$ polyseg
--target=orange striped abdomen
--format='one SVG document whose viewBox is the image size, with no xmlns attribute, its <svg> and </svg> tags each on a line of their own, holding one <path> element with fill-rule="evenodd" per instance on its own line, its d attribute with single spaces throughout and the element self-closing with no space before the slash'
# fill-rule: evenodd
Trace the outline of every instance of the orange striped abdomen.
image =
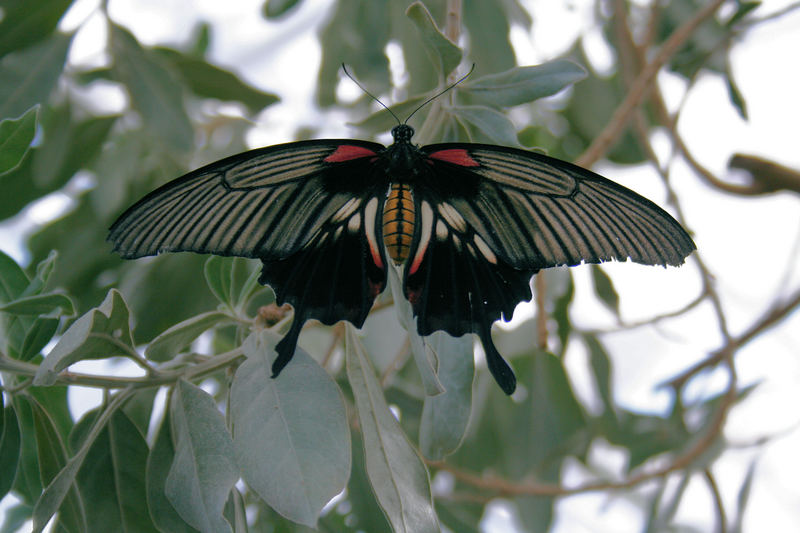
<svg viewBox="0 0 800 533">
<path fill-rule="evenodd" d="M 412 193 L 408 185 L 399 183 L 393 183 L 384 207 L 383 220 L 383 235 L 384 243 L 393 261 L 397 264 L 403 263 L 408 256 L 414 232 L 415 211 Z"/>
</svg>

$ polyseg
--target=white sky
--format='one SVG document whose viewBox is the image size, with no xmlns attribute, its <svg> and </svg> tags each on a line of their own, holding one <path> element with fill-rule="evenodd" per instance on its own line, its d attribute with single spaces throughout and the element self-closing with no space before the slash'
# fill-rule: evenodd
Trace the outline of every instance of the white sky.
<svg viewBox="0 0 800 533">
<path fill-rule="evenodd" d="M 289 141 L 298 125 L 321 124 L 322 136 L 350 136 L 344 114 L 319 114 L 311 102 L 320 56 L 316 32 L 331 0 L 303 2 L 299 12 L 276 24 L 265 23 L 258 13 L 263 0 L 112 0 L 111 17 L 131 28 L 144 44 L 183 43 L 199 20 L 215 21 L 211 59 L 242 74 L 250 83 L 281 95 L 282 103 L 266 110 L 248 140 L 255 146 Z M 746 469 L 755 455 L 759 455 L 758 470 L 745 521 L 745 531 L 795 531 L 800 523 L 800 487 L 797 483 L 800 409 L 800 319 L 796 314 L 739 352 L 736 360 L 741 384 L 762 383 L 755 393 L 733 411 L 725 430 L 726 439 L 744 448 L 727 451 L 714 467 L 727 510 L 732 510 Z M 722 79 L 708 75 L 693 87 L 681 117 L 680 130 L 689 147 L 706 167 L 724 178 L 728 159 L 735 151 L 759 155 L 800 169 L 797 126 L 800 122 L 800 71 L 794 64 L 800 44 L 800 12 L 748 33 L 732 54 L 733 69 L 749 107 L 750 121 L 741 120 L 730 105 Z M 797 242 L 800 237 L 798 198 L 787 195 L 742 199 L 710 192 L 683 164 L 673 165 L 672 179 L 704 260 L 715 274 L 732 333 L 738 334 L 760 315 L 777 294 L 786 294 L 800 285 Z M 608 337 L 606 344 L 614 359 L 618 403 L 640 411 L 662 412 L 670 400 L 656 385 L 699 360 L 718 345 L 715 322 L 706 305 L 682 319 L 667 323 L 655 336 L 651 327 Z M 634 319 L 681 307 L 697 293 L 698 277 L 691 261 L 680 269 L 658 269 L 618 263 L 607 267 L 621 295 L 624 317 Z M 592 26 L 590 1 L 574 0 L 569 3 L 529 2 L 535 23 L 531 35 L 517 28 L 512 37 L 521 64 L 532 64 L 557 56 L 577 34 Z M 587 494 L 561 500 L 556 532 L 641 531 L 643 519 L 627 500 L 607 494 Z M 93 11 L 98 1 L 85 0 L 73 9 L 64 25 L 85 24 L 72 49 L 72 62 L 102 62 L 103 26 Z M 714 527 L 711 501 L 704 482 L 693 480 L 678 514 L 681 521 L 707 531 Z M 599 165 L 604 174 L 665 206 L 664 192 L 655 173 L 645 168 L 627 169 Z M 593 326 L 612 325 L 611 316 L 592 298 L 587 269 L 576 269 L 577 293 L 573 317 L 582 324 Z M 584 355 L 577 346 L 568 355 L 569 368 L 577 393 L 591 406 L 595 400 Z M 725 372 L 716 371 L 695 380 L 690 390 L 700 398 L 725 388 Z M 31 228 L 31 212 L 10 231 L 0 228 L 0 248 L 20 259 L 19 226 Z M 484 524 L 487 531 L 502 531 L 514 521 L 504 505 L 496 505 Z M 683 81 L 663 74 L 660 79 L 669 105 L 678 104 L 686 88 Z M 589 56 L 601 66 L 608 63 L 607 51 L 595 34 Z M 565 470 L 565 481 L 572 485 L 589 475 L 577 464 Z M 779 10 L 790 1 L 767 0 L 758 11 L 761 15 Z M 604 464 L 622 452 L 599 443 L 593 453 L 602 454 Z M 654 135 L 662 156 L 670 153 L 666 137 Z M 764 437 L 774 437 L 770 443 L 758 449 L 746 446 Z M 651 493 L 653 486 L 644 486 L 641 493 Z M 40 207 L 46 216 L 54 206 Z M 642 354 L 642 341 L 649 349 Z"/>
</svg>

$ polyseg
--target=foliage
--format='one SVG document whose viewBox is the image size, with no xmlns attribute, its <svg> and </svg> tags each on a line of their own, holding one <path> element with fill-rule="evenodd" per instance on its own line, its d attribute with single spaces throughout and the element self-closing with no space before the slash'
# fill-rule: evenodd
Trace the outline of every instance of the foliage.
<svg viewBox="0 0 800 533">
<path fill-rule="evenodd" d="M 205 25 L 185 45 L 149 47 L 100 6 L 108 32 L 108 64 L 97 68 L 67 62 L 76 31 L 65 33 L 56 25 L 71 3 L 51 0 L 46 7 L 10 2 L 0 23 L 0 216 L 8 219 L 56 191 L 71 195 L 70 209 L 26 239 L 33 260 L 27 269 L 0 251 L 0 363 L 3 407 L 0 422 L 0 497 L 13 493 L 17 503 L 6 513 L 1 531 L 11 531 L 27 519 L 38 532 L 55 516 L 54 530 L 201 531 L 440 531 L 476 531 L 489 503 L 502 496 L 527 531 L 547 531 L 552 526 L 558 501 L 572 494 L 604 490 L 629 498 L 645 511 L 650 530 L 671 528 L 689 478 L 699 471 L 714 483 L 711 467 L 726 445 L 721 433 L 727 411 L 752 389 L 738 386 L 731 362 L 739 348 L 797 308 L 799 297 L 788 298 L 737 336 L 730 334 L 709 271 L 700 260 L 694 263 L 700 292 L 681 309 L 645 321 L 652 323 L 686 315 L 710 301 L 723 336 L 720 346 L 667 384 L 671 408 L 663 415 L 637 413 L 616 403 L 613 360 L 606 345 L 607 331 L 586 329 L 570 319 L 576 287 L 568 270 L 539 274 L 537 315 L 516 330 L 496 333 L 499 350 L 511 357 L 521 391 L 508 400 L 473 359 L 473 339 L 436 334 L 424 340 L 406 333 L 411 311 L 382 294 L 360 335 L 349 325 L 307 327 L 293 361 L 276 380 L 269 379 L 275 344 L 291 319 L 287 309 L 276 307 L 272 291 L 257 284 L 259 265 L 241 259 L 179 255 L 125 263 L 110 253 L 104 241 L 109 223 L 137 197 L 202 162 L 244 150 L 248 122 L 279 99 L 207 58 L 214 25 Z M 375 94 L 388 94 L 393 85 L 385 45 L 399 43 L 407 69 L 406 99 L 390 107 L 402 119 L 475 62 L 472 76 L 413 116 L 419 142 L 458 140 L 544 148 L 553 155 L 590 165 L 603 155 L 615 163 L 641 163 L 654 158 L 647 131 L 672 123 L 653 79 L 662 68 L 691 80 L 708 71 L 724 77 L 736 113 L 748 112 L 727 60 L 738 31 L 754 23 L 757 3 L 739 2 L 724 16 L 715 14 L 721 2 L 616 3 L 612 14 L 597 13 L 596 23 L 620 58 L 611 76 L 595 73 L 577 43 L 562 56 L 536 66 L 517 66 L 509 35 L 512 23 L 530 30 L 531 20 L 516 1 L 467 2 L 448 19 L 446 0 L 419 2 L 336 1 L 319 36 L 323 52 L 315 98 L 321 107 L 347 110 L 365 136 L 383 133 L 396 123 L 388 111 L 373 112 L 367 95 L 350 104 L 336 97 L 342 62 Z M 622 319 L 623 299 L 603 267 L 591 267 L 594 294 L 623 330 L 639 327 Z M 590 408 L 576 392 L 565 356 L 569 345 L 586 354 L 590 379 L 600 401 Z M 691 400 L 685 391 L 694 376 L 717 364 L 729 369 L 728 388 L 718 394 Z M 103 403 L 76 419 L 66 407 L 67 390 L 77 386 L 103 389 Z M 599 466 L 590 452 L 600 441 L 626 451 L 621 480 Z M 103 113 L 85 94 L 108 84 L 124 92 L 128 105 L 116 113 Z M 290 21 L 303 1 L 264 1 L 262 15 L 277 25 Z M 576 461 L 592 476 L 582 484 L 566 483 L 561 474 Z M 70 367 L 86 359 L 108 362 L 106 374 L 89 374 Z M 736 512 L 739 525 L 753 479 L 752 467 L 741 487 Z M 526 122 L 558 120 L 559 128 L 518 128 L 507 112 Z M 140 369 L 134 378 L 113 373 L 123 359 Z M 644 20 L 657 21 L 644 40 L 633 40 Z M 637 486 L 648 479 L 659 490 L 636 494 Z M 672 475 L 682 480 L 678 491 L 664 489 Z M 76 180 L 88 178 L 92 186 L 74 187 Z"/>
</svg>

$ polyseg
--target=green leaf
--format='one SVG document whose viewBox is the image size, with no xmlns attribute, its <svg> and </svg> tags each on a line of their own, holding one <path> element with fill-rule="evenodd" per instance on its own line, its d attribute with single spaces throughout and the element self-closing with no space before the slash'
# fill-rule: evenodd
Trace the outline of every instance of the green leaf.
<svg viewBox="0 0 800 533">
<path fill-rule="evenodd" d="M 701 68 L 723 73 L 727 54 L 723 43 L 731 39 L 730 29 L 716 17 L 707 17 L 699 27 L 692 32 L 678 52 L 671 57 L 669 65 L 672 70 L 688 79 L 693 79 Z M 706 4 L 701 0 L 672 0 L 664 5 L 659 11 L 656 40 L 660 43 L 668 39 L 678 28 L 697 13 Z"/>
<path fill-rule="evenodd" d="M 589 350 L 590 358 L 590 364 L 593 372 L 597 390 L 604 407 L 604 411 L 603 415 L 606 421 L 611 422 L 616 428 L 616 413 L 612 390 L 612 371 L 610 358 L 604 347 L 596 337 L 592 335 L 584 335 L 583 340 Z"/>
<path fill-rule="evenodd" d="M 481 533 L 482 530 L 480 526 L 485 509 L 481 503 L 473 503 L 465 501 L 449 501 L 444 498 L 436 499 L 436 509 L 442 525 L 446 527 L 445 531 L 456 531 L 460 533 Z"/>
<path fill-rule="evenodd" d="M 348 324 L 346 328 L 346 344 L 345 351 L 347 374 L 353 393 L 360 426 L 363 434 L 367 473 L 375 495 L 395 532 L 438 532 L 440 528 L 432 502 L 427 469 L 414 448 L 409 442 L 387 404 L 380 385 L 353 327 Z"/>
<path fill-rule="evenodd" d="M 53 111 L 41 114 L 40 121 L 43 133 L 41 144 L 29 151 L 18 166 L 2 176 L 2 183 L 7 194 L 0 198 L 0 218 L 12 216 L 33 201 L 62 187 L 82 168 L 86 167 L 100 151 L 103 143 L 116 120 L 116 116 L 93 118 L 74 124 L 65 105 Z M 69 231 L 70 236 L 74 236 L 75 228 L 70 226 Z M 97 220 L 96 213 L 93 213 L 95 224 Z M 87 256 L 81 248 L 81 255 Z"/>
<path fill-rule="evenodd" d="M 66 57 L 73 36 L 56 33 L 45 41 L 30 47 L 5 56 L 0 61 L 0 119 L 20 116 L 33 106 L 47 101 L 50 94 L 55 87 L 66 62 Z"/>
<path fill-rule="evenodd" d="M 40 477 L 39 462 L 37 452 L 36 438 L 33 414 L 26 396 L 22 395 L 13 395 L 12 400 L 12 406 L 16 415 L 20 431 L 20 454 L 16 476 L 14 480 L 13 489 L 16 495 L 32 509 L 33 505 L 40 496 L 43 489 Z"/>
<path fill-rule="evenodd" d="M 727 61 L 724 76 L 728 92 L 729 98 L 740 116 L 744 120 L 748 120 L 747 103 L 734 77 L 730 61 Z"/>
<path fill-rule="evenodd" d="M 572 326 L 569 314 L 569 310 L 574 294 L 574 284 L 571 273 L 569 269 L 565 269 L 564 272 L 565 283 L 563 292 L 556 297 L 553 303 L 553 311 L 551 316 L 557 323 L 557 333 L 560 343 L 560 352 L 562 356 L 566 350 L 569 337 L 572 331 Z M 541 271 L 538 275 L 542 275 Z"/>
<path fill-rule="evenodd" d="M 145 124 L 152 133 L 174 149 L 186 153 L 193 147 L 194 130 L 185 110 L 181 85 L 172 70 L 164 66 L 150 50 L 144 49 L 130 32 L 118 25 L 111 25 L 111 50 L 113 57 L 113 71 L 116 79 L 125 85 L 130 96 L 133 107 L 140 113 Z"/>
<path fill-rule="evenodd" d="M 47 257 L 38 263 L 36 267 L 36 272 L 34 277 L 29 285 L 26 289 L 24 295 L 39 294 L 42 292 L 54 270 L 56 261 L 58 254 L 55 250 L 51 250 Z"/>
<path fill-rule="evenodd" d="M 243 496 L 237 487 L 233 487 L 225 506 L 223 515 L 225 519 L 232 527 L 234 532 L 246 532 L 249 530 L 247 520 L 247 513 L 245 507 L 245 501 Z"/>
<path fill-rule="evenodd" d="M 29 361 L 41 352 L 41 351 L 52 339 L 56 332 L 60 321 L 58 318 L 37 318 L 28 329 L 25 335 L 18 357 L 21 361 Z"/>
<path fill-rule="evenodd" d="M 297 523 L 315 527 L 322 508 L 345 487 L 350 471 L 350 437 L 345 406 L 339 389 L 327 373 L 303 349 L 297 349 L 290 364 L 273 380 L 271 367 L 275 354 L 269 331 L 251 333 L 242 346 L 247 359 L 238 369 L 231 386 L 231 412 L 234 430 L 233 440 L 237 461 L 245 481 L 275 511 Z"/>
<path fill-rule="evenodd" d="M 404 295 L 401 282 L 396 269 L 391 267 L 388 274 L 390 288 L 394 298 L 394 304 L 400 324 L 408 332 L 413 358 L 421 377 L 426 396 L 434 396 L 445 391 L 444 387 L 437 376 L 436 369 L 438 365 L 435 359 L 436 354 L 428 349 L 422 337 L 418 334 L 411 304 Z"/>
<path fill-rule="evenodd" d="M 37 105 L 30 109 L 17 119 L 8 119 L 0 121 L 0 175 L 12 169 L 18 165 L 30 147 L 36 131 L 36 125 L 39 106 Z"/>
<path fill-rule="evenodd" d="M 743 530 L 743 521 L 749 500 L 756 471 L 757 459 L 754 459 L 750 464 L 744 479 L 737 495 L 736 516 L 730 528 L 730 533 L 741 533 Z"/>
<path fill-rule="evenodd" d="M 39 367 L 34 378 L 34 385 L 51 385 L 55 382 L 58 372 L 78 360 L 107 358 L 114 356 L 124 356 L 129 353 L 120 344 L 127 346 L 132 350 L 133 341 L 129 327 L 129 310 L 122 296 L 116 289 L 111 289 L 100 306 L 91 310 L 76 320 L 66 331 Z"/>
<path fill-rule="evenodd" d="M 318 79 L 316 99 L 320 107 L 328 107 L 337 102 L 336 93 L 342 63 L 346 64 L 349 71 L 375 94 L 380 94 L 390 87 L 390 77 L 387 58 L 384 52 L 391 36 L 392 20 L 390 16 L 393 3 L 370 0 L 349 0 L 335 3 L 335 8 L 327 23 L 320 33 L 319 39 L 322 52 L 322 57 Z"/>
<path fill-rule="evenodd" d="M 251 113 L 256 113 L 280 100 L 277 95 L 259 90 L 245 83 L 235 74 L 207 62 L 201 58 L 188 55 L 173 49 L 160 47 L 153 51 L 180 74 L 187 87 L 198 96 L 218 99 L 224 101 L 237 101 L 243 103 Z"/>
<path fill-rule="evenodd" d="M 397 120 L 395 116 L 403 119 L 407 117 L 423 103 L 427 99 L 427 95 L 413 97 L 402 102 L 389 106 L 392 112 L 382 109 L 368 116 L 364 119 L 358 122 L 352 123 L 354 127 L 365 133 L 374 134 L 385 132 L 397 125 Z"/>
<path fill-rule="evenodd" d="M 121 288 L 126 295 L 126 299 L 137 319 L 135 334 L 138 342 L 148 342 L 167 329 L 179 322 L 215 308 L 218 300 L 209 291 L 203 288 L 203 267 L 206 257 L 195 254 L 163 254 L 155 260 L 147 262 L 130 262 L 130 275 L 121 280 Z"/>
<path fill-rule="evenodd" d="M 211 397 L 201 389 L 181 379 L 173 391 L 170 406 L 170 411 L 175 449 L 175 456 L 166 479 L 165 494 L 179 515 L 189 524 L 203 532 L 214 532 L 231 531 L 230 526 L 221 515 L 231 489 L 240 476 L 239 470 L 235 465 L 233 443 L 222 416 Z"/>
<path fill-rule="evenodd" d="M 537 351 L 532 355 L 532 370 L 525 384 L 529 395 L 526 400 L 531 408 L 531 419 L 529 433 L 536 442 L 536 450 L 532 450 L 532 458 L 542 465 L 550 461 L 555 454 L 563 456 L 569 453 L 580 453 L 586 443 L 579 433 L 586 423 L 584 412 L 574 393 L 561 359 L 549 353 Z"/>
<path fill-rule="evenodd" d="M 86 167 L 100 151 L 110 131 L 118 116 L 95 117 L 79 122 L 74 119 L 71 106 L 66 104 L 43 115 L 42 124 L 44 132 L 43 141 L 39 147 L 32 152 L 33 160 L 33 178 L 38 189 L 46 191 L 63 186 L 78 170 Z"/>
<path fill-rule="evenodd" d="M 571 144 L 558 143 L 558 148 L 569 148 L 569 152 L 552 154 L 567 160 L 575 158 L 604 130 L 611 119 L 614 112 L 628 93 L 620 73 L 616 72 L 612 77 L 601 77 L 591 72 L 588 77 L 573 86 L 568 106 L 562 113 L 569 127 L 569 132 L 561 136 L 562 140 L 569 138 Z M 635 164 L 648 159 L 645 150 L 629 126 L 605 155 L 612 161 L 623 164 Z M 580 49 L 575 49 L 568 54 L 577 57 L 580 64 L 590 63 Z"/>
<path fill-rule="evenodd" d="M 358 531 L 370 532 L 391 531 L 389 524 L 384 513 L 376 512 L 378 505 L 367 474 L 365 461 L 366 455 L 363 442 L 358 433 L 354 430 L 352 434 L 352 470 L 347 488 L 348 503 L 351 507 L 346 517 L 348 524 L 352 524 Z"/>
<path fill-rule="evenodd" d="M 40 469 L 41 480 L 46 489 L 34 507 L 33 518 L 33 531 L 39 533 L 57 510 L 59 514 L 59 521 L 69 531 L 81 532 L 87 529 L 86 517 L 83 500 L 74 483 L 74 476 L 81 461 L 68 461 L 68 451 L 49 413 L 33 398 L 28 399 L 33 414 Z"/>
<path fill-rule="evenodd" d="M 7 507 L 5 510 L 2 522 L 0 522 L 0 533 L 19 533 L 30 519 L 33 509 L 32 507 L 22 503 Z"/>
<path fill-rule="evenodd" d="M 496 108 L 516 106 L 544 97 L 553 95 L 587 76 L 585 70 L 574 62 L 561 59 L 535 66 L 515 67 L 509 70 L 472 79 L 468 79 L 457 87 L 458 94 L 466 97 L 471 104 L 481 104 Z"/>
<path fill-rule="evenodd" d="M 617 316 L 619 316 L 619 296 L 615 289 L 612 281 L 603 268 L 597 265 L 591 265 L 592 277 L 595 293 L 602 303 L 612 311 Z"/>
<path fill-rule="evenodd" d="M 501 71 L 513 68 L 516 64 L 516 56 L 509 40 L 510 26 L 510 20 L 517 25 L 530 27 L 530 16 L 525 9 L 521 7 L 517 1 L 497 0 L 482 0 L 463 2 L 463 22 L 471 44 L 469 51 L 469 58 L 476 66 L 476 74 Z"/>
<path fill-rule="evenodd" d="M 150 427 L 151 418 L 153 418 L 155 397 L 159 391 L 158 387 L 141 388 L 127 400 L 122 407 L 122 410 L 125 414 L 137 428 L 142 435 L 147 435 Z"/>
<path fill-rule="evenodd" d="M 0 394 L 0 499 L 1 501 L 11 488 L 13 484 L 17 471 L 21 455 L 21 442 L 20 429 L 16 413 L 11 406 L 3 408 L 3 398 Z"/>
<path fill-rule="evenodd" d="M 736 0 L 737 10 L 726 22 L 725 25 L 729 29 L 734 27 L 739 22 L 745 18 L 749 13 L 762 5 L 762 1 L 748 1 Z"/>
<path fill-rule="evenodd" d="M 146 357 L 152 361 L 163 362 L 171 359 L 191 343 L 204 332 L 229 318 L 227 314 L 217 311 L 212 311 L 191 318 L 174 325 L 153 339 L 145 350 Z"/>
<path fill-rule="evenodd" d="M 233 268 L 234 264 L 232 258 L 223 257 L 211 255 L 205 263 L 204 268 L 204 272 L 207 283 L 212 292 L 220 302 L 232 308 L 234 306 L 233 283 Z"/>
<path fill-rule="evenodd" d="M 4 304 L 13 301 L 22 295 L 30 283 L 28 277 L 19 265 L 11 257 L 0 251 L 0 303 Z M 25 334 L 25 324 L 19 317 L 0 314 L 0 349 L 12 355 L 23 341 Z"/>
<path fill-rule="evenodd" d="M 12 301 L 21 296 L 29 284 L 29 280 L 27 276 L 20 266 L 16 262 L 16 261 L 0 250 L 0 302 L 6 303 Z"/>
<path fill-rule="evenodd" d="M 279 18 L 295 7 L 299 2 L 299 0 L 265 0 L 262 10 L 262 15 L 268 20 Z"/>
<path fill-rule="evenodd" d="M 167 533 L 190 533 L 196 531 L 183 520 L 169 501 L 165 492 L 167 476 L 174 459 L 174 448 L 170 428 L 171 424 L 169 411 L 167 411 L 162 422 L 154 443 L 147 460 L 146 471 L 146 487 L 147 505 L 153 521 L 160 531 Z"/>
<path fill-rule="evenodd" d="M 77 476 L 78 486 L 85 505 L 87 516 L 107 530 L 144 532 L 157 531 L 150 518 L 145 497 L 145 466 L 148 453 L 147 443 L 137 428 L 122 410 L 116 410 L 105 427 L 90 446 Z M 76 425 L 70 438 L 72 449 L 80 449 L 100 411 L 95 410 L 88 413 Z"/>
<path fill-rule="evenodd" d="M 419 444 L 422 455 L 433 460 L 441 460 L 459 447 L 464 437 L 471 413 L 472 387 L 474 376 L 474 343 L 472 335 L 467 334 L 455 339 L 444 332 L 439 331 L 428 337 L 428 343 L 435 353 L 439 363 L 438 376 L 446 391 L 436 396 L 425 396 L 420 426 Z"/>
<path fill-rule="evenodd" d="M 2 20 L 0 20 L 0 58 L 10 52 L 27 47 L 45 38 L 53 32 L 62 16 L 72 4 L 72 0 L 38 0 L 35 4 L 23 1 L 8 1 L 2 2 Z"/>
<path fill-rule="evenodd" d="M 415 2 L 407 9 L 406 14 L 414 23 L 419 31 L 422 42 L 425 44 L 428 55 L 443 81 L 458 66 L 462 57 L 461 49 L 451 41 L 440 31 L 427 8 L 420 2 Z"/>
<path fill-rule="evenodd" d="M 20 315 L 42 315 L 65 316 L 71 316 L 75 314 L 75 309 L 74 304 L 67 294 L 59 293 L 47 293 L 30 296 L 17 299 L 0 306 L 0 311 L 11 314 Z"/>
<path fill-rule="evenodd" d="M 514 125 L 506 115 L 489 107 L 480 105 L 466 106 L 459 105 L 448 110 L 458 121 L 463 123 L 471 135 L 470 141 L 491 143 L 506 146 L 519 146 L 519 144 Z"/>
</svg>

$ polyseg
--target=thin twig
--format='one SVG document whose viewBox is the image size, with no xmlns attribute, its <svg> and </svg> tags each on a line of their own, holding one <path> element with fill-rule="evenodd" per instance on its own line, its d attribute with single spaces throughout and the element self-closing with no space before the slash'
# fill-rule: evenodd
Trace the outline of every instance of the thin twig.
<svg viewBox="0 0 800 533">
<path fill-rule="evenodd" d="M 625 98 L 616 109 L 605 129 L 598 135 L 587 149 L 576 161 L 579 166 L 590 167 L 606 152 L 624 130 L 633 112 L 645 97 L 648 91 L 655 83 L 656 77 L 659 71 L 690 37 L 700 24 L 713 15 L 725 0 L 714 0 L 696 13 L 692 18 L 676 29 L 664 43 L 653 59 L 642 70 L 633 83 Z"/>
<path fill-rule="evenodd" d="M 159 386 L 173 383 L 181 378 L 194 379 L 217 371 L 244 357 L 241 347 L 231 351 L 211 357 L 206 361 L 193 366 L 170 372 L 161 372 L 156 376 L 131 377 L 100 376 L 82 373 L 63 371 L 57 375 L 55 384 L 66 385 L 77 385 L 108 389 L 118 389 L 130 386 L 139 389 Z M 16 360 L 0 354 L 0 370 L 11 372 L 18 375 L 32 377 L 36 375 L 38 369 L 38 365 Z"/>
<path fill-rule="evenodd" d="M 703 369 L 717 364 L 724 360 L 727 351 L 739 349 L 765 331 L 774 326 L 800 307 L 800 288 L 783 303 L 776 305 L 765 313 L 740 335 L 731 339 L 725 347 L 715 352 L 705 359 L 690 367 L 680 374 L 661 385 L 676 388 L 681 386 L 691 377 Z"/>
<path fill-rule="evenodd" d="M 474 487 L 506 495 L 522 495 L 563 496 L 589 492 L 616 490 L 631 488 L 649 480 L 663 477 L 673 472 L 684 469 L 694 462 L 718 439 L 730 408 L 736 400 L 737 390 L 737 379 L 735 369 L 728 356 L 729 385 L 719 407 L 714 413 L 706 432 L 689 447 L 685 452 L 663 467 L 650 471 L 645 471 L 621 481 L 609 482 L 605 481 L 585 483 L 574 487 L 564 487 L 559 485 L 532 481 L 516 482 L 494 476 L 481 476 L 458 468 L 441 461 L 429 461 L 430 466 L 450 472 L 459 480 Z"/>
<path fill-rule="evenodd" d="M 714 501 L 718 521 L 717 530 L 720 533 L 725 533 L 728 531 L 727 526 L 727 520 L 725 510 L 719 488 L 713 474 L 709 468 L 706 468 L 702 471 L 707 482 Z"/>
<path fill-rule="evenodd" d="M 548 344 L 548 332 L 547 325 L 548 315 L 546 307 L 546 276 L 544 271 L 540 271 L 535 275 L 534 280 L 535 295 L 536 315 L 537 337 L 538 347 L 542 350 L 547 350 Z"/>
</svg>

